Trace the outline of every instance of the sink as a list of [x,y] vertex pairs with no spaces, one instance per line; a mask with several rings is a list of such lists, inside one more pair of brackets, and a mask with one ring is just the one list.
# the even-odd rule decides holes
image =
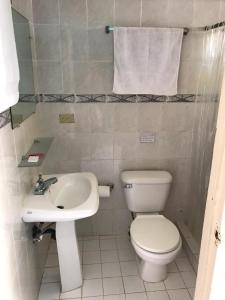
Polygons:
[[44,195],[33,195],[32,190],[25,200],[22,215],[23,220],[26,222],[62,222],[76,220],[88,217],[93,215],[97,212],[99,204],[98,183],[95,175],[91,173],[73,173],[69,174],[55,174],[44,176],[43,174],[44,180],[53,177],[57,177],[58,181],[57,183],[51,185]]
[[95,175],[91,173],[72,173],[68,174],[59,174],[43,175],[44,179],[45,180],[52,177],[57,177],[58,181],[54,184],[51,185],[44,195],[33,195],[32,190],[25,199],[22,211],[22,217],[25,222],[56,222],[56,239],[59,263],[61,282],[61,288],[62,292],[67,292],[76,289],[82,285],[82,276],[80,258],[76,230],[76,220],[92,216],[97,212],[99,205],[98,183]]

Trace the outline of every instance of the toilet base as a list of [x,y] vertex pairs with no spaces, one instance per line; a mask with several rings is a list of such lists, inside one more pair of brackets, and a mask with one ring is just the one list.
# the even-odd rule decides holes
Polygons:
[[165,280],[167,276],[167,265],[163,265],[155,264],[141,260],[139,263],[139,272],[141,277],[144,281],[151,282],[159,282]]

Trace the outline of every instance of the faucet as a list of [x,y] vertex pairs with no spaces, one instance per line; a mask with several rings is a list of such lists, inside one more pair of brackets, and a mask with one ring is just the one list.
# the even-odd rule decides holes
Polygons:
[[58,181],[56,177],[53,177],[46,180],[43,180],[42,176],[43,175],[39,174],[39,177],[37,181],[34,189],[33,192],[34,195],[44,195],[46,191],[47,191],[51,184],[55,184]]

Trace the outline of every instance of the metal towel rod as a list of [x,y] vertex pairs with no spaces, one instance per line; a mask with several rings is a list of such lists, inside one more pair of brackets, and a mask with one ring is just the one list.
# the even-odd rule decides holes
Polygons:
[[[187,28],[184,28],[184,35],[187,35],[189,31],[206,31],[214,29],[225,26],[225,21],[221,22],[208,26],[200,27]],[[108,26],[105,26],[105,32],[108,34],[112,32],[113,30],[114,32],[114,27],[110,25],[106,25]]]

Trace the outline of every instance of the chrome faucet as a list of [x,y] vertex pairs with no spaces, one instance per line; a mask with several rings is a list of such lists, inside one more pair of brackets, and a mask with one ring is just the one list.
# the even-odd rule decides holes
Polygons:
[[55,184],[58,181],[56,177],[53,177],[46,180],[43,180],[42,176],[43,175],[39,174],[39,177],[37,181],[34,189],[33,192],[34,195],[44,195],[46,191],[47,191],[51,184]]

